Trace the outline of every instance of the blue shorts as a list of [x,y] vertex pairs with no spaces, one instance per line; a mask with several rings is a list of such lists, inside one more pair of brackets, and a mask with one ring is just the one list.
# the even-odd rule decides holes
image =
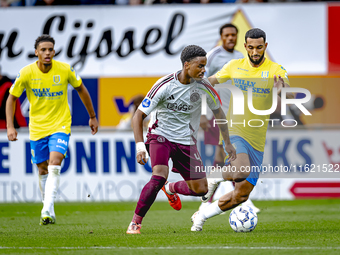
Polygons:
[[[246,153],[249,156],[251,171],[249,175],[246,179],[248,182],[255,186],[259,177],[259,174],[262,170],[262,164],[263,160],[264,152],[259,151],[254,149],[248,142],[241,137],[239,136],[231,136],[230,139],[231,143],[234,147],[236,150],[236,154],[242,153]],[[225,165],[231,164],[230,163],[226,161]],[[225,144],[223,140],[223,147],[225,147]],[[225,154],[228,155],[228,153]]]
[[43,138],[39,140],[35,141],[30,140],[31,151],[31,155],[32,163],[37,164],[41,163],[49,159],[49,156],[50,152],[54,151],[62,153],[65,157],[68,148],[70,135],[69,134],[61,133],[56,133],[49,136]]

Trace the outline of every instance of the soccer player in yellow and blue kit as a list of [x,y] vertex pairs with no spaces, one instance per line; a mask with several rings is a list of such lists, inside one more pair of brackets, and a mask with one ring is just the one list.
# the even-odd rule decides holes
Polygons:
[[17,141],[17,132],[14,127],[13,122],[13,116],[15,108],[15,102],[25,89],[30,103],[30,120],[29,124],[30,136],[31,154],[32,162],[37,165],[39,172],[39,185],[44,206],[41,212],[40,225],[55,224],[54,202],[58,190],[60,177],[61,164],[67,152],[71,130],[71,116],[67,98],[67,90],[68,84],[71,84],[77,91],[90,116],[89,124],[92,135],[96,134],[98,130],[98,123],[91,99],[89,94],[81,79],[70,65],[59,61],[53,60],[55,53],[54,47],[55,43],[54,39],[48,35],[42,35],[35,40],[35,54],[38,58],[37,61],[21,69],[15,81],[10,90],[10,94],[6,104],[7,134],[9,141]]
[[[269,115],[257,115],[251,112],[245,102],[244,115],[233,115],[233,96],[230,101],[229,110],[227,116],[231,142],[236,149],[237,159],[230,163],[234,171],[228,171],[228,167],[223,168],[223,178],[208,178],[208,193],[202,197],[202,201],[208,201],[216,188],[219,182],[227,180],[235,182],[235,190],[224,195],[217,201],[197,212],[192,217],[193,225],[191,231],[201,231],[204,223],[207,219],[231,209],[246,201],[257,182],[260,171],[252,170],[256,168],[260,170],[262,164],[268,123],[270,118]],[[248,58],[231,60],[216,74],[209,77],[210,83],[214,85],[231,79],[233,85],[242,90],[244,98],[248,99],[248,88],[252,86],[252,100],[254,108],[258,110],[266,110],[271,108],[273,95],[273,87],[277,88],[278,97],[280,96],[282,87],[289,87],[289,82],[286,70],[280,65],[265,58],[265,51],[267,47],[265,32],[260,29],[256,28],[248,31],[245,36],[245,47],[248,54]],[[287,93],[287,99],[295,96],[291,93]],[[249,120],[255,120],[252,124],[248,126]]]

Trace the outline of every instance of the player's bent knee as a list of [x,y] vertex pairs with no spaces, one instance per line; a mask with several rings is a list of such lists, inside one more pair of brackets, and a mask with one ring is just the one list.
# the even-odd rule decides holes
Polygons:
[[233,181],[236,182],[241,182],[245,180],[246,178],[247,177],[242,177],[241,176],[233,178]]
[[238,172],[240,173],[235,173],[233,177],[233,181],[236,182],[241,182],[245,180],[249,175],[249,173],[247,172]]

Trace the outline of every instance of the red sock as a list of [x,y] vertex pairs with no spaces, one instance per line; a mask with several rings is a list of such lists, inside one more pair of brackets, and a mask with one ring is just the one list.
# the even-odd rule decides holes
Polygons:
[[135,213],[134,214],[132,221],[133,222],[138,223],[136,224],[141,224],[141,223],[143,219],[143,217],[138,215]]
[[171,183],[169,185],[169,189],[172,193],[176,193],[184,195],[195,196],[201,196],[194,192],[195,191],[190,190],[186,182],[184,181],[177,181],[179,182]]
[[158,193],[161,188],[162,188],[166,181],[166,179],[160,176],[153,175],[148,183],[143,188],[141,193],[135,210],[135,214],[133,218],[133,220],[137,223],[141,224],[143,218],[155,200]]

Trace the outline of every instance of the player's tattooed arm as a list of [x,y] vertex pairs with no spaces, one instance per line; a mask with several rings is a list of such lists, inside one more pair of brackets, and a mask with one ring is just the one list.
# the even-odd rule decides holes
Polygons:
[[[219,121],[221,122],[217,122],[223,138],[225,145],[225,150],[227,151],[229,159],[228,160],[228,161],[232,161],[236,159],[236,151],[234,147],[232,145],[230,141],[229,135],[228,124],[223,121]],[[216,120],[226,120],[226,116],[221,107],[220,106],[217,110],[213,110],[213,114],[214,114]]]
[[145,113],[138,109],[137,109],[133,117],[132,122],[132,126],[134,134],[134,136],[136,144],[137,154],[136,158],[138,163],[142,165],[144,165],[147,163],[149,156],[144,143],[143,138],[143,121],[147,116]]

